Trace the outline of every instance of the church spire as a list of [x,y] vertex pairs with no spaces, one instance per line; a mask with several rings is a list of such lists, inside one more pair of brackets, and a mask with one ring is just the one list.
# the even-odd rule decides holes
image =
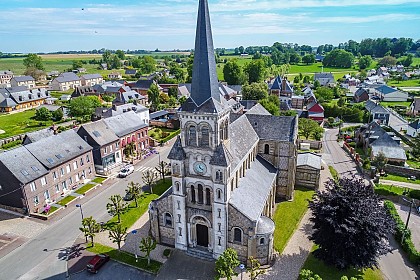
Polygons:
[[216,69],[216,63],[212,35],[209,11],[208,6],[208,0],[199,0],[199,6],[197,24],[195,48],[193,70],[191,90],[191,97],[197,106],[201,106],[206,101],[212,97],[220,102],[220,98],[219,86]]

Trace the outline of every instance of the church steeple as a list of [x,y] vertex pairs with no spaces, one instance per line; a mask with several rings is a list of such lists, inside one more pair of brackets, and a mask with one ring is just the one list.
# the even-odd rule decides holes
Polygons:
[[195,48],[193,70],[191,90],[191,97],[197,106],[201,106],[206,101],[212,97],[220,102],[221,97],[219,90],[219,86],[216,69],[216,63],[212,35],[209,11],[208,6],[208,0],[199,0],[199,6],[197,24]]

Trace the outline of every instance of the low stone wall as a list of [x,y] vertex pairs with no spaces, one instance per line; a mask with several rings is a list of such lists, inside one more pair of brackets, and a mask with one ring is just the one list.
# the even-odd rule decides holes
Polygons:
[[384,169],[387,173],[395,174],[397,175],[406,177],[411,176],[415,176],[418,178],[420,178],[420,171],[419,169],[415,169],[399,166],[391,165],[387,164]]
[[317,150],[323,149],[322,148],[322,141],[305,140],[298,139],[298,145],[300,149],[300,144],[304,143],[309,144],[310,144],[310,149]]
[[10,211],[19,213],[20,214],[25,215],[27,214],[24,209],[20,208],[13,207],[5,205],[0,204],[0,208]]
[[11,137],[3,139],[0,139],[0,147],[4,144],[18,140],[23,140],[26,134],[22,134],[18,135]]

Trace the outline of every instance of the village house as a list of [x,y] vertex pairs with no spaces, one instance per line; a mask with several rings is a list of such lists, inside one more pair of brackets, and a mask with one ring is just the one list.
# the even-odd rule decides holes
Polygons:
[[366,101],[370,99],[369,93],[368,89],[361,87],[357,89],[357,90],[354,94],[353,99],[355,103],[358,103]]
[[332,73],[328,73],[322,72],[324,73],[315,73],[314,76],[314,81],[318,81],[319,82],[321,86],[331,86],[335,85],[335,79]]
[[93,87],[91,86],[78,86],[71,95],[71,98],[76,98],[82,96],[96,96],[101,99],[101,94],[95,91]]
[[313,102],[307,105],[308,117],[308,118],[318,122],[320,123],[323,122],[324,118],[324,109],[322,105],[320,103],[316,102]]
[[[134,83],[131,83],[127,85],[133,90],[141,94],[142,95],[147,95],[150,88],[152,84],[156,84],[157,85],[155,81],[151,79],[150,80],[140,79]],[[159,90],[162,91],[164,90],[162,88],[158,86]]]
[[283,117],[273,116],[258,103],[245,114],[235,114],[236,108],[242,107],[233,99],[227,100],[220,94],[207,0],[199,1],[199,7],[193,73],[190,96],[182,105],[178,113],[181,125],[181,133],[174,144],[168,157],[171,161],[172,185],[162,196],[150,203],[149,210],[150,232],[153,238],[160,244],[165,244],[186,252],[190,255],[211,260],[218,259],[227,248],[232,248],[237,252],[239,260],[245,263],[251,255],[264,265],[272,262],[274,251],[273,246],[275,225],[272,219],[276,198],[293,199],[296,167],[297,117]]
[[293,93],[294,92],[293,87],[289,82],[286,77],[281,78],[280,76],[277,76],[270,87],[270,94],[278,96],[281,102],[285,102],[290,104]]
[[387,78],[389,77],[388,68],[386,67],[379,67],[376,72],[377,75],[383,77],[383,78]]
[[420,97],[416,97],[412,103],[409,110],[409,114],[412,116],[416,116],[420,115]]
[[104,81],[102,75],[98,74],[86,74],[79,77],[81,78],[81,82],[82,86],[93,86],[97,84],[102,84]]
[[82,85],[81,82],[80,78],[75,74],[71,72],[66,72],[61,74],[51,82],[50,86],[52,90],[57,91],[66,91],[72,89],[74,89]]
[[125,75],[130,76],[135,76],[137,74],[137,70],[135,69],[126,69],[125,71]]
[[27,89],[25,86],[13,87],[12,88],[0,89],[0,112],[10,112],[16,110],[23,110],[35,108],[45,103],[45,100],[50,97],[48,91],[42,88],[36,89]]
[[307,187],[317,190],[319,189],[321,167],[322,163],[321,156],[313,153],[301,153],[297,155],[296,176],[296,186]]
[[418,119],[408,125],[407,131],[407,135],[411,136],[412,137],[418,137],[418,136],[420,133],[420,120]]
[[123,155],[122,154],[119,137],[111,130],[109,128],[103,120],[98,121],[83,125],[78,129],[77,134],[83,139],[91,146],[93,147],[93,156],[95,167],[96,173],[103,174],[108,174],[114,169],[118,167],[122,162]]
[[132,90],[129,91],[119,92],[115,94],[115,98],[112,103],[114,105],[121,105],[136,102],[136,104],[146,105],[147,101],[147,98],[136,91]]
[[14,76],[10,81],[11,86],[14,87],[20,87],[22,86],[28,88],[26,89],[31,89],[36,87],[35,80],[33,77],[29,76]]
[[408,93],[403,91],[401,91],[395,88],[390,87],[386,85],[382,85],[372,89],[373,94],[378,97],[379,97],[381,101],[388,102],[406,102],[408,98]]
[[29,144],[0,154],[0,174],[2,174],[0,181],[0,204],[23,210],[27,213],[42,213],[47,207],[67,194],[73,189],[78,187],[94,177],[95,173],[93,162],[92,149],[89,145],[78,136],[76,132],[72,130],[68,130],[59,134],[50,136]]
[[372,100],[368,100],[365,105],[365,109],[369,112],[369,120],[375,121],[375,122],[380,124],[387,125],[389,124],[390,114],[390,112],[384,108],[384,107],[373,101]]
[[122,79],[122,74],[119,72],[113,72],[109,74],[108,75],[108,79],[111,80],[117,80]]
[[11,80],[14,76],[13,72],[11,71],[5,70],[7,71],[4,70],[0,71],[0,88],[4,88],[11,87]]

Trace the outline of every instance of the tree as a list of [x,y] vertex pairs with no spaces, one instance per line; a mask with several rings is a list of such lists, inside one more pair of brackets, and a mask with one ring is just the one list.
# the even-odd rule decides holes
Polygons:
[[99,100],[97,96],[81,96],[71,100],[69,106],[70,115],[74,117],[90,117],[94,112],[96,108],[101,106],[100,100]]
[[169,87],[168,91],[168,95],[171,97],[174,97],[176,99],[178,96],[178,88],[176,87]]
[[72,64],[72,69],[75,70],[79,68],[82,68],[83,66],[83,62],[80,60],[75,60],[77,61],[73,61]]
[[346,98],[342,97],[341,96],[337,102],[337,105],[341,107],[343,107],[346,103]]
[[227,248],[223,253],[217,260],[215,265],[216,275],[217,273],[216,278],[218,279],[223,278],[227,278],[227,280],[231,280],[232,276],[236,276],[239,275],[235,272],[235,268],[239,266],[240,264],[237,253],[234,249],[230,248]]
[[94,246],[94,238],[96,234],[97,233],[98,233],[100,229],[100,225],[92,218],[94,217],[87,217],[89,218],[84,218],[82,221],[82,227],[79,228],[84,234],[87,237],[91,239],[92,247]]
[[63,116],[63,111],[60,109],[57,110],[52,112],[52,117],[53,121],[57,122],[62,120],[64,115]]
[[268,96],[268,87],[266,83],[253,83],[249,85],[244,85],[242,89],[243,99],[246,100],[260,100]]
[[119,251],[121,248],[121,243],[124,242],[125,242],[127,235],[127,227],[122,227],[122,225],[120,224],[116,224],[110,229],[109,233],[109,237],[113,243],[117,243],[118,249]]
[[138,183],[134,183],[133,181],[131,182],[130,182],[127,189],[126,190],[127,193],[131,194],[131,195],[135,202],[136,208],[138,207],[137,199],[141,197],[142,193],[142,189],[140,184]]
[[322,85],[320,83],[319,80],[315,80],[314,83],[314,88],[317,89]]
[[320,126],[319,125],[316,121],[310,119],[302,118],[300,119],[299,120],[298,126],[299,128],[299,134],[303,136],[307,139],[318,131]]
[[160,98],[159,100],[160,92],[158,87],[154,82],[150,87],[147,93],[148,95],[149,102],[151,103],[151,107],[155,110],[157,109],[160,103]]
[[265,270],[260,268],[261,266],[261,265],[257,259],[256,259],[252,256],[251,256],[248,258],[250,265],[247,269],[247,271],[250,275],[250,279],[252,280],[256,280],[259,275],[265,274],[266,271]]
[[369,55],[364,55],[366,56],[362,56],[359,60],[359,68],[360,70],[365,69],[369,67],[373,61],[372,57]]
[[45,68],[43,64],[42,58],[36,54],[30,53],[23,61],[24,66],[27,68],[32,68],[30,67],[40,70],[45,70]]
[[313,198],[313,201],[309,202],[309,207],[313,212],[311,219],[314,225],[312,234],[309,239],[319,246],[314,252],[315,257],[323,260],[326,264],[333,265],[340,269],[346,269],[352,267],[357,269],[370,268],[377,265],[377,258],[388,251],[388,237],[393,230],[394,224],[392,218],[389,217],[379,198],[374,192],[373,188],[369,186],[365,186],[363,179],[351,178],[341,178],[336,182],[330,179],[326,184],[326,191],[318,191]]
[[50,120],[52,116],[50,111],[47,108],[43,107],[37,110],[36,109],[35,119],[39,121],[46,121]]
[[124,202],[122,197],[118,194],[116,195],[112,195],[109,199],[110,201],[106,206],[108,213],[113,216],[117,216],[118,218],[118,223],[122,222],[120,217],[127,209],[127,204],[125,203]]
[[167,93],[161,92],[159,95],[159,104],[164,104],[168,103],[169,99],[169,95]]
[[294,84],[298,84],[300,81],[300,80],[299,76],[295,76],[294,79]]
[[258,60],[253,60],[249,63],[245,65],[244,71],[247,75],[249,84],[253,83],[257,83],[263,81],[266,75],[267,71],[265,62],[261,59],[256,59]]
[[174,108],[176,106],[177,100],[175,97],[171,96],[170,95],[168,102],[169,107]]
[[382,172],[385,167],[386,163],[387,165],[388,160],[383,152],[379,152],[377,156],[373,158],[372,165],[374,165],[380,173],[381,172]]
[[412,54],[408,54],[407,56],[402,58],[399,62],[405,67],[409,67],[413,62],[413,56]]
[[166,162],[163,161],[159,162],[159,163],[157,167],[155,167],[155,170],[159,173],[162,180],[165,180],[165,176],[168,172],[168,164]]
[[389,56],[386,56],[379,60],[378,65],[385,66],[385,67],[389,67],[397,64],[397,59],[394,57],[387,55]]
[[342,49],[334,49],[326,55],[323,61],[323,65],[329,67],[350,68],[352,65],[354,60],[354,56],[353,54]]
[[156,71],[156,62],[154,58],[150,56],[144,56],[142,59],[141,63],[141,67],[140,67],[144,73],[148,73],[149,74]]
[[142,176],[142,180],[149,188],[151,193],[153,193],[153,191],[152,186],[154,182],[155,182],[157,178],[157,174],[155,172],[148,170],[144,172]]
[[317,99],[323,98],[322,99],[325,101],[331,101],[334,97],[334,93],[332,89],[327,87],[318,87],[315,93]]
[[304,75],[303,82],[304,84],[308,84],[310,81],[310,77],[306,75],[305,77]]
[[306,64],[307,65],[315,63],[315,55],[313,54],[308,54],[302,57],[302,62]]
[[24,75],[30,76],[34,78],[37,81],[41,79],[43,77],[45,77],[45,72],[34,67],[29,67],[24,71]]
[[125,55],[124,51],[120,50],[117,50],[115,53],[117,57],[121,60],[125,60]]
[[280,101],[278,97],[274,95],[270,95],[260,100],[260,104],[268,111],[273,115],[275,116],[279,116],[280,114]]
[[148,260],[148,266],[150,266],[150,254],[156,247],[156,241],[154,240],[149,236],[147,237],[142,239],[139,246],[140,250],[145,254]]
[[299,274],[299,280],[322,280],[322,279],[318,274],[314,274],[311,270],[306,269],[302,269]]
[[412,146],[412,150],[411,152],[414,157],[419,158],[420,156],[420,135],[417,135],[417,137],[413,138],[412,141],[414,145]]
[[229,60],[225,65],[223,69],[224,76],[224,80],[230,85],[237,85],[242,84],[244,79],[244,75],[241,67],[238,63],[236,59],[232,60]]
[[110,60],[112,55],[111,51],[107,50],[106,49],[102,55],[102,58],[103,62],[107,64],[108,68],[110,65]]
[[114,54],[110,56],[109,63],[108,63],[111,69],[118,69],[122,67],[122,63],[120,59],[117,55]]

